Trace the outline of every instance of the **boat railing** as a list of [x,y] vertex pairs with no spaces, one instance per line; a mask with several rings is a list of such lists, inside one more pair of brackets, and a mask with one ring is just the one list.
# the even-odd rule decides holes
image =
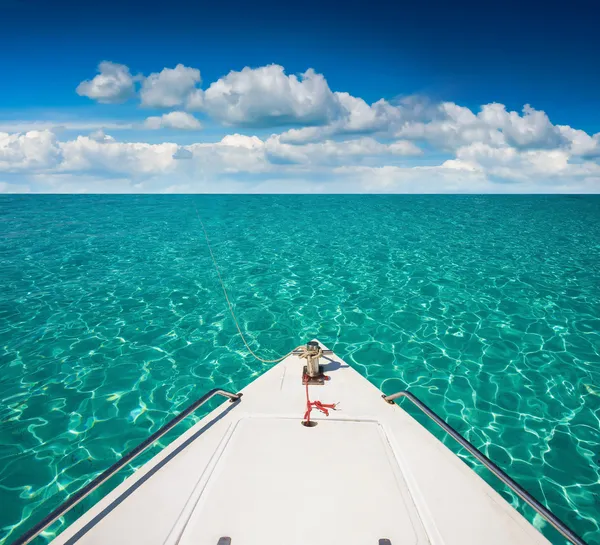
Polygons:
[[585,541],[576,534],[552,512],[544,506],[471,443],[430,408],[413,394],[407,391],[401,391],[393,394],[382,396],[386,402],[393,404],[398,398],[406,398],[438,425],[516,494],[546,520],[564,537],[576,545],[587,545]]
[[136,447],[126,454],[92,481],[68,499],[37,524],[17,539],[12,545],[26,545],[36,538],[48,527],[64,515],[121,469],[137,457],[185,418],[216,395],[227,397],[232,403],[241,399],[242,393],[234,393],[221,389],[216,388],[209,391],[164,425]]

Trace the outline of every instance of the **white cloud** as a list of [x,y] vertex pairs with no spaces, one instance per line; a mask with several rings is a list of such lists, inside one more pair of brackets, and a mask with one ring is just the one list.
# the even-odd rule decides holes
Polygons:
[[100,142],[108,142],[115,141],[115,140],[112,136],[108,135],[101,129],[99,129],[89,134],[89,138],[95,141]]
[[187,170],[202,175],[212,175],[238,173],[262,173],[273,169],[266,156],[265,144],[259,137],[235,134],[225,136],[221,141],[214,143],[197,143],[183,147],[192,153],[192,161],[185,161]]
[[513,178],[511,183],[502,182],[489,175],[485,170],[456,160],[437,166],[425,166],[408,168],[392,166],[372,167],[363,166],[341,167],[335,169],[335,173],[346,178],[349,184],[357,184],[363,192],[388,193],[491,193],[495,194],[520,193],[595,193],[600,192],[600,171],[594,174],[593,170],[586,172],[572,173],[572,177],[560,177],[548,179],[525,176],[518,180]]
[[391,153],[395,155],[410,156],[422,155],[424,151],[412,142],[404,140],[398,140],[388,145],[388,149]]
[[225,146],[238,147],[249,149],[261,149],[264,147],[264,143],[261,139],[256,136],[249,136],[238,134],[234,134],[230,135],[226,135],[221,141],[220,144]]
[[201,89],[195,89],[189,93],[185,101],[185,106],[187,110],[194,111],[199,111],[203,110],[204,106],[204,91]]
[[501,130],[507,144],[519,148],[555,148],[564,143],[560,130],[551,123],[545,112],[536,110],[528,105],[524,105],[522,116],[515,112],[507,112],[505,105],[494,103],[483,106],[477,117],[485,126]]
[[463,145],[476,141],[500,145],[505,143],[501,133],[496,129],[485,126],[470,109],[459,106],[453,103],[443,103],[438,106],[436,114],[430,121],[408,121],[402,124],[401,128],[396,133],[397,137],[409,139],[426,141],[444,150],[451,150]]
[[[521,112],[509,111],[503,104],[487,104],[475,111],[451,102],[433,103],[419,96],[369,103],[346,92],[331,91],[325,77],[310,69],[299,75],[287,75],[283,67],[275,65],[232,71],[202,91],[200,71],[180,64],[149,75],[146,79],[132,76],[126,66],[103,62],[96,77],[79,85],[78,92],[101,102],[120,102],[134,94],[136,81],[143,81],[139,97],[141,106],[176,109],[135,124],[110,121],[70,121],[61,126],[50,121],[0,122],[0,172],[5,172],[0,191],[13,190],[18,175],[35,181],[20,186],[61,191],[76,190],[79,178],[83,190],[148,191],[276,191],[295,191],[508,192],[600,192],[600,133],[593,135],[566,125],[554,125],[546,113],[526,105]],[[216,133],[215,123],[245,127],[246,134],[219,134],[210,141],[190,143],[193,133],[171,132],[172,142],[160,142],[161,133],[148,134],[145,129],[201,129],[200,121],[189,112],[197,110],[214,123],[201,134],[204,140]],[[129,127],[128,142],[118,141],[104,132]],[[286,131],[265,136],[264,129],[252,135],[251,128],[282,127]],[[82,130],[90,136],[72,137],[60,129]],[[132,140],[148,138],[154,143]],[[120,187],[108,180],[121,180]]]
[[557,126],[563,136],[569,144],[569,149],[570,153],[576,156],[589,157],[600,157],[600,133],[598,133],[593,136],[588,135],[585,131],[574,129],[568,126]]
[[57,166],[56,171],[72,171],[79,172],[98,171],[110,174],[115,173],[137,175],[148,175],[168,172],[173,169],[175,162],[173,156],[178,148],[177,144],[169,143],[155,144],[111,141],[99,142],[88,137],[81,136],[73,140],[60,143],[63,161]]
[[77,94],[88,97],[101,103],[120,103],[125,101],[133,96],[135,92],[135,79],[131,74],[127,66],[120,64],[105,61],[100,63],[98,68],[99,74],[92,79],[81,82],[76,89]]
[[282,66],[274,64],[254,69],[246,67],[240,72],[232,71],[227,75],[213,83],[204,93],[203,106],[207,113],[223,123],[250,127],[277,126],[292,124],[315,125],[325,124],[338,116],[340,107],[339,102],[329,88],[324,77],[310,69],[299,76],[293,75],[286,75]]
[[553,125],[545,113],[534,109],[528,105],[524,107],[522,115],[514,111],[508,112],[504,105],[495,103],[484,105],[478,114],[474,114],[470,109],[450,102],[439,104],[437,113],[428,121],[406,121],[396,133],[397,137],[427,141],[445,150],[453,150],[461,146],[478,142],[497,147],[507,146],[522,149],[552,149],[566,144],[567,140],[559,127]]
[[343,108],[343,114],[340,118],[340,122],[338,128],[338,132],[354,133],[387,131],[402,120],[404,113],[404,109],[399,105],[395,106],[384,100],[380,100],[369,106],[363,99],[354,97],[347,93],[343,93],[337,92],[336,96]]
[[493,187],[483,173],[464,169],[448,168],[443,166],[427,167],[408,167],[386,166],[379,167],[357,166],[349,167],[345,166],[335,169],[336,174],[345,178],[359,187],[358,191],[377,193],[445,193],[494,192]]
[[402,125],[411,122],[422,122],[431,120],[437,113],[437,109],[421,97],[416,96],[406,97],[394,104],[382,99],[370,105],[360,98],[355,97],[347,93],[335,92],[334,96],[339,105],[337,117],[326,125],[296,129],[291,129],[281,135],[282,141],[298,144],[318,141],[327,138],[343,135],[378,134],[388,136],[399,130]]
[[196,87],[201,81],[201,75],[199,70],[179,64],[173,69],[169,68],[165,68],[160,72],[151,74],[143,81],[140,93],[141,101],[141,105],[145,107],[160,108],[170,108],[184,105],[189,98],[194,96],[196,92]]
[[173,159],[180,160],[192,159],[193,157],[193,153],[189,150],[182,146],[179,146],[173,155]]
[[60,163],[62,157],[60,147],[54,134],[50,131],[30,131],[24,134],[18,133],[12,134],[0,133],[0,171],[14,172],[19,171],[33,171],[50,168]]
[[[292,144],[315,142],[341,135],[362,134],[396,135],[400,139],[423,140],[445,151],[453,151],[463,146],[478,142],[498,147],[505,146],[521,149],[550,149],[570,147],[570,154],[591,157],[600,155],[600,135],[591,136],[570,127],[553,125],[546,114],[526,105],[521,113],[507,110],[504,105],[496,103],[483,105],[478,113],[450,102],[435,104],[419,96],[408,97],[392,103],[383,99],[371,104],[346,92],[332,92],[324,76],[310,69],[299,75],[287,75],[283,67],[275,64],[256,68],[247,67],[240,71],[233,71],[212,83],[206,91],[199,88],[201,78],[199,70],[179,64],[174,68],[165,68],[144,78],[140,94],[141,106],[160,108],[179,107],[183,110],[202,111],[215,120],[225,124],[249,127],[273,127],[289,125],[301,125],[281,135],[281,141]],[[90,81],[82,82],[77,91],[104,102],[120,101],[134,93],[134,80],[126,66],[105,62],[100,64],[100,74]],[[170,121],[153,117],[147,122],[150,127],[165,126]]]
[[174,129],[195,130],[201,129],[201,124],[193,115],[180,111],[175,111],[161,116],[154,116],[147,118],[144,124],[145,128],[151,129],[170,128]]
[[297,144],[303,144],[321,140],[330,136],[332,131],[324,130],[324,127],[305,127],[298,129],[290,129],[278,135],[279,139],[282,143]]
[[74,120],[20,120],[0,122],[0,132],[13,133],[19,132],[24,133],[31,131],[42,131],[47,130],[55,132],[69,131],[73,131],[114,130],[129,130],[133,128],[134,124],[113,120],[93,119],[84,121]]
[[310,142],[305,144],[295,145],[282,141],[279,136],[272,136],[265,143],[268,156],[272,161],[302,164],[332,164],[336,165],[343,162],[353,162],[376,156],[415,156],[423,153],[414,143],[406,141],[399,141],[388,144],[382,143],[373,138],[366,137],[342,141],[327,140],[320,142]]
[[442,163],[441,167],[448,169],[457,170],[462,170],[472,172],[482,172],[483,170],[480,166],[475,163],[459,159],[449,159]]
[[[328,140],[297,145],[282,142],[278,134],[263,140],[254,135],[230,134],[215,142],[206,142],[184,145],[168,142],[153,144],[142,142],[120,142],[101,132],[60,142],[51,131],[31,131],[24,134],[0,133],[0,171],[31,175],[48,190],[75,191],[79,176],[82,191],[97,191],[100,186],[112,191],[193,191],[201,187],[203,191],[225,190],[224,182],[233,191],[275,191],[275,180],[289,179],[291,184],[284,189],[305,187],[305,191],[432,192],[596,192],[600,191],[600,164],[580,159],[572,163],[569,149],[519,149],[507,146],[498,147],[479,142],[459,147],[454,155],[433,166],[406,164],[406,156],[423,152],[411,142],[401,141],[386,143],[371,137],[362,137],[344,141]],[[109,179],[128,179],[128,184],[119,190]],[[108,181],[103,185],[97,180],[103,177]],[[11,190],[12,184],[2,190]]]
[[[479,143],[474,143],[457,149],[454,168],[459,167],[485,173],[489,179],[524,184],[535,183],[550,190],[556,185],[567,180],[574,184],[582,180],[591,181],[595,177],[599,183],[596,191],[600,191],[600,165],[591,161],[575,162],[570,162],[570,153],[564,149],[551,149],[521,150],[509,147],[495,148],[487,144]],[[453,166],[451,162],[447,161],[445,166]]]

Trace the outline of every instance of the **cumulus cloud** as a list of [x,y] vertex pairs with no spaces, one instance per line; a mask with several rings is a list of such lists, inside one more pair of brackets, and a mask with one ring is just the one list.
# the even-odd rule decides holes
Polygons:
[[192,154],[192,160],[188,165],[188,169],[199,174],[208,174],[217,176],[221,174],[246,173],[250,174],[263,173],[272,170],[273,165],[267,160],[265,144],[261,139],[255,136],[249,136],[238,134],[232,134],[224,137],[221,141],[214,143],[198,143],[185,146]]
[[564,141],[560,130],[551,123],[545,112],[536,110],[529,105],[524,105],[522,116],[515,112],[507,112],[505,105],[495,103],[483,106],[477,117],[485,126],[502,131],[507,144],[519,148],[554,148],[560,146]]
[[99,171],[111,174],[149,175],[169,172],[173,167],[175,163],[173,156],[177,149],[177,144],[171,143],[153,144],[134,142],[123,142],[111,141],[99,142],[83,135],[73,140],[60,143],[62,160],[55,170],[61,172],[78,172]]
[[264,143],[259,137],[255,136],[250,136],[237,134],[227,135],[223,138],[219,144],[224,146],[237,147],[248,149],[261,149],[264,147]]
[[[177,108],[190,111],[202,111],[222,124],[246,127],[276,127],[288,125],[300,125],[280,135],[283,143],[298,144],[319,141],[342,135],[378,134],[408,140],[422,140],[448,151],[477,142],[520,149],[551,149],[570,146],[571,154],[589,157],[599,155],[600,135],[591,136],[570,127],[553,125],[545,112],[526,105],[521,113],[507,110],[504,105],[496,103],[486,104],[477,112],[450,102],[436,104],[420,96],[412,96],[391,102],[382,99],[371,104],[346,92],[332,91],[323,75],[309,69],[300,75],[286,74],[284,68],[276,64],[230,72],[210,85],[205,91],[200,88],[201,80],[200,70],[179,64],[174,68],[166,68],[147,77],[132,77],[127,66],[103,61],[99,68],[100,73],[92,80],[81,83],[77,92],[104,102],[120,101],[134,93],[134,81],[141,78],[140,102],[142,106],[157,108]],[[162,126],[156,115],[149,123],[149,127]]]
[[459,147],[454,154],[435,165],[414,164],[424,152],[409,141],[382,142],[372,137],[293,144],[282,141],[279,134],[263,140],[255,135],[231,134],[216,142],[202,142],[185,145],[169,142],[154,144],[142,142],[121,142],[101,132],[61,142],[51,131],[32,131],[23,134],[0,133],[0,172],[25,173],[47,181],[46,189],[72,187],[79,175],[83,181],[92,174],[112,179],[126,177],[131,183],[123,190],[148,191],[189,191],[201,186],[205,192],[211,189],[205,184],[213,184],[216,192],[224,180],[238,191],[244,190],[240,180],[255,180],[248,190],[273,188],[272,180],[284,178],[296,181],[294,187],[306,186],[306,190],[339,191],[346,185],[346,191],[395,192],[521,192],[568,191],[591,192],[600,190],[600,164],[578,157],[574,162],[570,149],[521,149],[478,142]]
[[7,133],[0,133],[0,171],[10,172],[29,171],[35,171],[43,169],[48,169],[59,164],[62,158],[62,151],[54,133],[47,130],[41,131],[30,131],[24,134],[18,133],[11,134]]
[[182,146],[179,146],[173,155],[173,159],[180,160],[192,159],[193,157],[193,153],[189,150]]
[[[163,115],[153,115],[141,123],[89,122],[77,126],[89,136],[69,137],[49,122],[17,122],[13,129],[0,132],[0,170],[13,188],[14,173],[22,173],[43,182],[45,188],[71,188],[78,177],[127,180],[126,191],[264,190],[269,192],[287,180],[284,190],[320,191],[487,192],[600,191],[600,133],[595,135],[566,125],[554,125],[546,113],[526,104],[521,111],[511,111],[499,103],[486,104],[475,110],[450,102],[435,103],[419,95],[370,103],[345,91],[331,90],[324,76],[310,69],[300,74],[287,74],[282,66],[274,65],[231,71],[202,90],[200,70],[181,64],[144,76],[132,76],[127,66],[103,62],[93,80],[82,82],[76,92],[103,103],[122,102],[136,93],[136,82],[142,82],[138,98],[141,106],[168,109]],[[141,130],[167,128],[197,130],[202,127],[192,111],[200,111],[209,125],[202,138],[214,135],[218,125],[242,127],[223,136],[224,129],[210,141],[190,143],[190,134],[170,133],[173,142],[153,143],[117,140],[103,131],[124,127]],[[274,134],[267,136],[266,130],[272,127]],[[90,180],[85,187],[97,187]]]
[[568,143],[570,153],[576,156],[591,158],[600,157],[600,133],[591,136],[584,131],[572,128],[568,126],[558,126],[558,128],[564,138]]
[[99,129],[89,134],[89,138],[95,141],[100,142],[108,142],[115,141],[114,137],[111,136],[106,134],[102,129]]
[[361,161],[370,157],[390,155],[405,156],[421,155],[422,151],[414,143],[406,141],[399,141],[388,144],[382,143],[373,138],[366,137],[342,141],[327,140],[320,142],[314,142],[297,145],[290,144],[281,140],[279,136],[273,136],[265,142],[266,151],[270,160],[277,162],[304,164],[338,164],[342,162],[350,162]]
[[415,156],[423,154],[423,150],[416,145],[412,141],[398,140],[393,142],[387,146],[389,152],[395,155],[408,156]]
[[355,97],[347,93],[336,92],[336,96],[343,109],[337,125],[337,132],[352,133],[387,131],[398,123],[407,116],[408,112],[401,104],[393,105],[387,101],[382,99],[369,106],[363,99]]
[[286,75],[283,67],[275,64],[254,69],[246,67],[240,72],[233,71],[210,85],[204,93],[203,106],[209,115],[227,124],[254,127],[287,125],[291,124],[318,125],[327,123],[337,117],[340,106],[338,101],[330,89],[324,77],[311,69],[298,76],[294,75]]
[[509,147],[497,148],[481,143],[474,143],[458,149],[456,155],[456,162],[474,171],[485,172],[489,178],[516,183],[524,183],[535,181],[548,184],[548,188],[561,179],[570,179],[596,177],[600,183],[600,165],[592,162],[570,162],[570,155],[568,151],[563,149],[552,149],[520,150]]
[[185,101],[185,106],[187,110],[194,111],[199,111],[203,110],[204,106],[204,91],[201,89],[195,89],[189,93]]
[[144,124],[145,128],[152,129],[167,128],[189,130],[198,130],[201,128],[201,124],[193,115],[180,111],[175,111],[161,116],[154,116],[147,118]]
[[567,144],[567,140],[559,128],[553,125],[546,114],[527,105],[523,109],[523,115],[513,111],[509,112],[504,105],[496,103],[484,105],[476,115],[470,109],[450,102],[446,102],[439,105],[436,112],[429,121],[406,121],[395,134],[402,138],[427,141],[445,150],[453,150],[459,147],[477,142],[497,147],[507,146],[522,149],[552,149]]
[[298,144],[318,141],[327,138],[346,135],[377,134],[384,136],[393,135],[403,124],[429,121],[439,114],[436,107],[423,97],[415,96],[406,97],[392,103],[383,99],[379,100],[372,104],[368,104],[364,100],[342,92],[335,92],[334,96],[339,105],[337,117],[326,125],[300,128],[292,128],[281,135],[282,141]]
[[173,69],[169,68],[165,68],[160,72],[151,74],[143,81],[140,93],[141,105],[145,107],[160,108],[171,108],[183,105],[197,91],[196,87],[201,81],[201,75],[199,70],[179,64]]
[[101,103],[121,103],[132,97],[135,92],[135,83],[136,79],[131,74],[127,66],[107,61],[100,63],[98,68],[99,74],[92,79],[81,82],[76,89],[77,94],[88,97]]
[[385,156],[400,157],[420,154],[421,150],[411,143],[402,141],[385,144],[368,137],[342,141],[329,140],[324,142],[295,145],[280,142],[277,135],[263,140],[258,137],[239,134],[227,135],[217,142],[196,143],[184,146],[173,143],[151,144],[140,142],[120,142],[100,131],[70,140],[60,142],[49,130],[43,133],[34,132],[11,135],[3,133],[0,139],[0,167],[5,170],[32,169],[44,169],[59,172],[76,172],[101,171],[111,175],[125,173],[134,176],[169,172],[177,167],[178,159],[190,159],[193,165],[184,167],[214,173],[281,171],[281,165],[301,165],[306,167],[324,165],[334,166],[340,163],[359,163],[371,157]]

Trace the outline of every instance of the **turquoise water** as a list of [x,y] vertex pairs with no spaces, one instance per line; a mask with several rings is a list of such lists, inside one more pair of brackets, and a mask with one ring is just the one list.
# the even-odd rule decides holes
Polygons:
[[[242,388],[267,368],[247,355],[231,321],[194,211],[194,202],[203,217],[238,314],[256,349],[267,357],[283,353],[309,338],[318,337],[387,394],[408,387],[592,544],[600,539],[600,197],[564,196],[4,196],[0,198],[0,438],[0,544],[13,539],[210,387]],[[522,512],[556,543],[564,543],[526,508]],[[490,479],[506,498],[518,506],[518,501]],[[44,534],[48,540],[59,528]]]

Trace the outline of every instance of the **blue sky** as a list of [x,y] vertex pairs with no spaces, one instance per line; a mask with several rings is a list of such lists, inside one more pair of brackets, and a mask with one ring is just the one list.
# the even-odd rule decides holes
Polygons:
[[[507,2],[490,5],[479,2],[435,2],[406,4],[385,2],[305,2],[301,4],[232,1],[227,3],[163,2],[90,4],[72,1],[0,0],[0,38],[3,78],[0,87],[0,187],[2,191],[228,191],[541,192],[597,192],[600,188],[600,62],[600,33],[596,32],[597,10],[593,2]],[[125,86],[115,94],[98,85],[113,77]],[[150,101],[144,99],[152,81],[158,81]]]

